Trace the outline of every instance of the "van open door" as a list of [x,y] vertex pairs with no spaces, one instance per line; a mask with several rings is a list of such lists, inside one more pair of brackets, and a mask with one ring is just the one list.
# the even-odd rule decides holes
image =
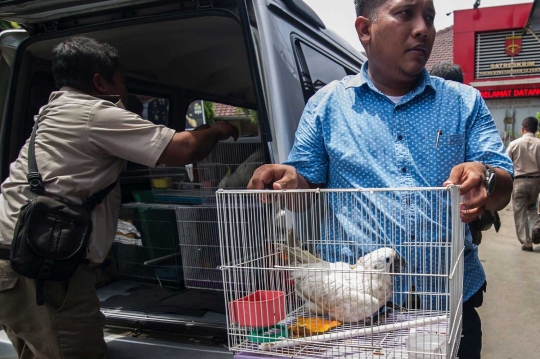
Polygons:
[[315,91],[334,80],[340,80],[347,75],[357,74],[365,58],[354,48],[344,41],[338,41],[339,37],[326,28],[323,22],[311,8],[303,0],[268,0],[264,1],[244,0],[250,12],[251,30],[262,70],[263,85],[269,119],[269,127],[273,139],[272,146],[275,163],[281,163],[286,160],[294,142],[294,136],[306,102]]
[[[246,44],[255,45],[245,39],[244,17],[248,14],[245,0],[221,0],[135,1],[100,1],[102,9],[83,2],[0,1],[0,19],[17,20],[29,32],[29,37],[19,45],[13,64],[15,73],[9,87],[9,96],[0,146],[3,179],[9,174],[8,166],[16,157],[31,131],[34,117],[40,107],[47,103],[50,92],[57,90],[52,73],[52,49],[65,38],[78,35],[87,36],[116,47],[119,51],[128,89],[141,103],[141,117],[183,131],[192,103],[202,108],[201,101],[224,105],[234,108],[228,120],[243,128],[239,141],[224,141],[218,150],[197,168],[128,167],[119,180],[123,194],[121,216],[123,223],[132,223],[136,230],[129,232],[140,241],[125,240],[121,235],[115,238],[108,267],[104,264],[103,281],[98,293],[109,325],[146,331],[168,332],[215,338],[220,345],[226,337],[226,307],[220,287],[224,285],[221,276],[218,228],[215,207],[215,191],[226,177],[241,179],[245,188],[254,169],[269,159],[266,143],[272,140],[264,137],[262,121],[266,116],[258,87],[261,82],[258,61]],[[252,121],[242,110],[257,112]],[[216,120],[223,116],[216,108]]]
[[28,37],[28,33],[22,29],[13,29],[9,30],[5,30],[0,33],[0,129],[2,128],[3,120],[6,106],[10,80],[13,71],[16,52],[19,44]]

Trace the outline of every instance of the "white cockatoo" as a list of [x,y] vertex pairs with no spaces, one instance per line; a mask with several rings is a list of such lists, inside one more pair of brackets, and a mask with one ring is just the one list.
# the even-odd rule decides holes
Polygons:
[[295,267],[290,273],[290,277],[294,282],[296,295],[305,301],[305,308],[315,315],[328,316],[332,319],[347,323],[357,322],[372,317],[392,298],[392,273],[399,273],[401,268],[406,265],[395,249],[385,247],[374,251],[362,257],[353,265],[342,262],[326,262],[297,247],[289,247],[285,245],[278,245],[282,252],[287,256],[290,266]]

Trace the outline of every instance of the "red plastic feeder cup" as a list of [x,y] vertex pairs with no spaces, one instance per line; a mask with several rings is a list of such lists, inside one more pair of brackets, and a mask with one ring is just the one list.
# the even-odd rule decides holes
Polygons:
[[259,290],[247,296],[229,303],[229,311],[231,323],[237,323],[241,326],[252,327],[270,327],[285,319],[286,315],[285,310],[285,295],[283,291],[269,291]]

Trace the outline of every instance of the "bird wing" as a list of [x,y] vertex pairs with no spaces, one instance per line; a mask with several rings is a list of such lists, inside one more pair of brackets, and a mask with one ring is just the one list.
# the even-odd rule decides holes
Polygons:
[[298,268],[290,272],[290,277],[294,282],[297,296],[304,300],[306,309],[316,315],[328,316],[333,319],[347,323],[362,321],[377,312],[389,299],[392,292],[391,283],[388,279],[389,275],[381,273],[377,273],[372,270],[365,272],[365,268],[358,264],[353,270],[348,263],[340,262],[330,263],[317,258],[308,252],[296,247],[289,247],[283,244],[279,244],[279,250],[288,254],[289,264]]
[[299,266],[305,267],[309,266],[313,264],[317,264],[326,263],[327,266],[328,263],[310,253],[309,251],[305,251],[298,247],[291,247],[284,244],[279,243],[275,245],[277,252],[282,254],[288,258],[289,265],[294,267]]

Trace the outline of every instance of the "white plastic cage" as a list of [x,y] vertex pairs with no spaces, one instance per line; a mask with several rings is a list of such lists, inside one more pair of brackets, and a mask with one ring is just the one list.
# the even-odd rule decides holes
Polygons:
[[288,358],[455,358],[460,343],[463,282],[464,227],[459,216],[459,187],[443,188],[371,189],[356,190],[218,191],[217,198],[220,233],[223,279],[227,309],[229,348],[236,353],[237,358],[251,358],[252,353]]

